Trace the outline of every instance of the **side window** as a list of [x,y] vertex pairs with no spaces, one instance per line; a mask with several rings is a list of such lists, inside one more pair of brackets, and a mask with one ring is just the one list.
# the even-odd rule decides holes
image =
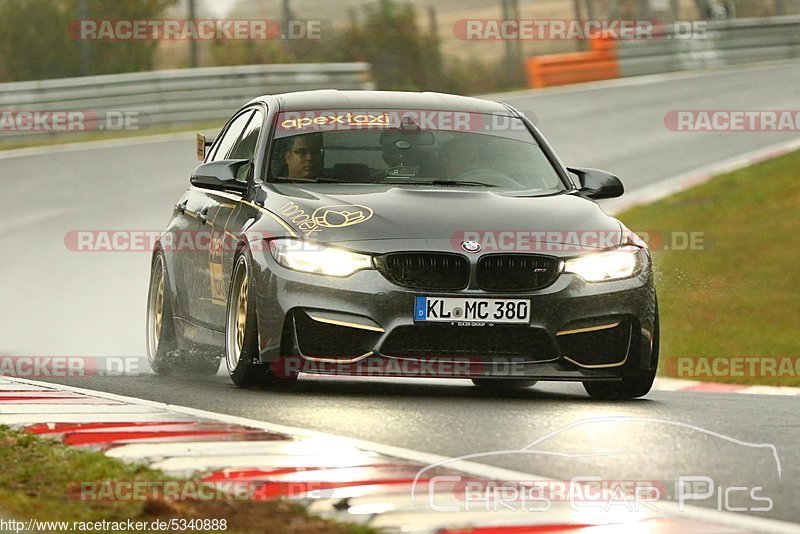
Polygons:
[[229,127],[220,140],[211,161],[216,161],[226,159],[227,154],[231,151],[248,122],[253,113],[252,111],[247,111],[238,116],[231,122]]
[[242,182],[247,182],[247,178],[253,163],[253,159],[259,135],[263,121],[263,114],[260,110],[256,110],[241,136],[235,146],[230,149],[225,159],[246,159],[251,161],[240,167],[237,172],[236,180]]
[[240,140],[227,155],[226,159],[249,159],[253,158],[264,118],[264,113],[260,110],[256,110],[252,118],[245,129]]

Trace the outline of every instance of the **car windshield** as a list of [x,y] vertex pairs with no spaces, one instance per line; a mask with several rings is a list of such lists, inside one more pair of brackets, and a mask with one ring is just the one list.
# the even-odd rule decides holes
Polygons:
[[279,114],[274,141],[271,148],[269,178],[271,182],[388,184],[439,187],[479,187],[531,194],[551,194],[565,189],[564,184],[534,137],[519,118],[471,113],[435,112],[316,111],[312,112],[287,112]]

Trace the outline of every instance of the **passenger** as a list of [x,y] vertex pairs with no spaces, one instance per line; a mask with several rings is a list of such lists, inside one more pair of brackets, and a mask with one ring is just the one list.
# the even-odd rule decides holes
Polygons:
[[486,159],[484,156],[485,147],[478,137],[466,136],[462,134],[443,144],[439,152],[439,158],[440,168],[444,169],[444,175],[440,178],[451,180],[456,178],[461,175],[473,170],[484,168]]

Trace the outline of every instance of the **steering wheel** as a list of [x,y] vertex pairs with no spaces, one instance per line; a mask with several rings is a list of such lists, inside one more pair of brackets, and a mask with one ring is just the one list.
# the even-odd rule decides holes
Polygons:
[[521,184],[512,178],[508,176],[491,169],[485,168],[479,168],[466,171],[460,174],[453,179],[455,181],[463,181],[480,182],[495,186],[500,186],[505,185],[513,187],[519,187]]

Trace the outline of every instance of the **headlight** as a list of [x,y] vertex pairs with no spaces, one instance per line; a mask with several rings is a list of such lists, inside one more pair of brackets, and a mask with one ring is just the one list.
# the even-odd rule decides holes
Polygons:
[[340,277],[345,277],[363,269],[369,269],[373,267],[371,256],[351,252],[341,249],[319,245],[310,242],[292,239],[275,239],[270,242],[270,250],[275,260],[281,265],[289,269],[303,272]]
[[576,274],[588,282],[594,282],[626,278],[632,276],[637,270],[639,263],[639,248],[632,246],[625,246],[612,251],[592,253],[566,261],[565,271]]

